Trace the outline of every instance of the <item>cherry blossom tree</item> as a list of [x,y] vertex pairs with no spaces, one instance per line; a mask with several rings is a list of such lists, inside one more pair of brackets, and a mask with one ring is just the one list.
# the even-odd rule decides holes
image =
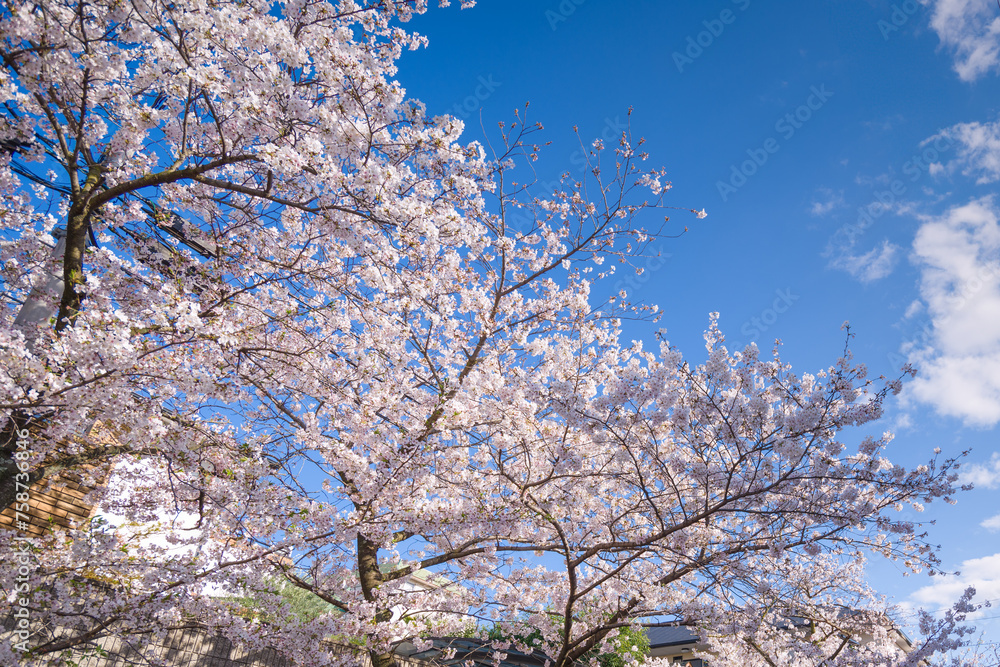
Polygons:
[[[460,142],[461,121],[427,114],[393,79],[397,57],[424,41],[401,27],[425,1],[6,0],[0,13],[0,168],[3,301],[0,310],[0,399],[7,421],[0,497],[15,499],[19,480],[115,467],[94,501],[125,523],[57,531],[34,545],[30,603],[34,631],[26,651],[0,645],[4,663],[55,664],[113,634],[141,651],[174,628],[200,627],[251,647],[275,647],[297,664],[395,664],[395,646],[477,628],[503,638],[536,635],[559,667],[611,651],[623,629],[651,623],[689,624],[720,657],[735,644],[760,664],[905,664],[885,603],[864,586],[860,563],[869,556],[897,559],[914,571],[938,565],[921,528],[895,512],[953,494],[955,461],[938,458],[910,471],[887,460],[888,433],[849,448],[839,434],[877,419],[898,382],[870,381],[848,353],[824,372],[801,375],[755,349],[728,350],[713,318],[706,334],[707,362],[692,366],[664,339],[651,351],[618,335],[627,295],[603,301],[590,293],[670,227],[651,228],[670,186],[626,133],[611,151],[593,143],[586,180],[535,196],[523,175],[539,151],[522,111],[489,149]],[[301,617],[273,582],[306,590],[330,611]],[[920,656],[955,648],[956,628],[929,628]],[[17,592],[17,562],[6,552],[0,572],[4,594]],[[17,438],[31,442],[28,472],[18,467]],[[417,570],[434,572],[435,586],[412,586]]]

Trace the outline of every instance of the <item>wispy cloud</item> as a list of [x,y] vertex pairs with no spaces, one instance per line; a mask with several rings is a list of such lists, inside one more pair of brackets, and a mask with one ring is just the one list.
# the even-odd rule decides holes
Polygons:
[[876,131],[885,132],[891,131],[893,129],[899,124],[905,120],[905,118],[902,114],[896,113],[878,120],[863,121],[862,124],[865,128]]
[[903,347],[910,361],[919,371],[917,377],[909,384],[904,397],[933,405],[939,413],[961,418],[970,425],[991,426],[1000,422],[1000,214],[988,196],[951,209],[939,217],[924,216],[913,245],[912,260],[920,270],[920,294],[930,320],[926,329],[931,334],[921,341]]
[[980,526],[992,532],[1000,531],[1000,514],[998,514],[989,518],[988,518],[980,523]]
[[[962,484],[972,484],[978,488],[993,489],[1000,488],[1000,453],[993,453],[991,459],[987,462],[979,464],[963,465],[963,469],[958,481]],[[1000,515],[998,515],[991,520],[1000,521]]]
[[810,214],[814,216],[821,217],[826,215],[845,204],[845,200],[841,194],[827,188],[821,188],[819,192],[820,196],[811,203],[810,210]]
[[[910,606],[918,606],[933,611],[949,608],[962,594],[965,589],[971,586],[975,588],[978,600],[995,600],[1000,598],[1000,552],[986,557],[967,560],[961,563],[958,573],[954,575],[936,576],[933,584],[920,588],[909,598]],[[983,614],[983,610],[970,615],[970,621]]]
[[1000,70],[1000,17],[994,4],[980,0],[921,0],[923,4],[932,6],[931,27],[938,35],[944,48],[952,53],[954,60],[954,69],[962,80],[971,82],[993,70]]
[[871,282],[888,276],[895,266],[898,247],[885,239],[881,245],[862,255],[856,255],[844,252],[833,259],[830,263],[831,267],[847,271],[851,276],[864,283]]
[[958,170],[964,175],[976,179],[977,184],[988,184],[1000,180],[1000,121],[983,123],[975,122],[957,124],[928,139],[924,143],[943,138],[958,144],[956,157],[943,166],[932,165],[932,175],[936,175],[942,171],[952,172]]

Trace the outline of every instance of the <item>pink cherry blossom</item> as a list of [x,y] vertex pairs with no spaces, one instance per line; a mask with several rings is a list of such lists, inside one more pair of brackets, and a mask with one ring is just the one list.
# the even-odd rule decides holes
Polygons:
[[[654,235],[641,227],[671,207],[665,198],[671,186],[625,133],[610,164],[554,191],[534,193],[520,184],[519,160],[538,152],[525,108],[490,148],[462,141],[459,120],[427,114],[394,78],[399,54],[426,41],[399,26],[428,8],[426,1],[8,0],[0,14],[0,229],[0,399],[8,425],[31,433],[30,455],[15,459],[13,439],[5,443],[0,493],[6,507],[16,496],[16,461],[27,460],[34,478],[74,470],[92,481],[110,471],[94,497],[100,519],[34,542],[29,580],[33,635],[22,653],[8,635],[0,649],[3,664],[48,665],[114,635],[143,651],[173,628],[199,627],[252,649],[273,647],[298,665],[394,664],[398,644],[469,631],[524,638],[535,630],[554,664],[566,667],[613,648],[619,629],[665,619],[697,629],[717,664],[903,665],[962,647],[967,596],[943,625],[928,618],[914,654],[904,655],[886,602],[864,584],[864,558],[888,558],[913,571],[937,568],[935,551],[921,526],[901,519],[895,509],[952,498],[956,463],[937,456],[913,471],[890,463],[888,433],[849,448],[840,433],[876,421],[896,381],[872,380],[846,356],[815,375],[797,374],[776,355],[762,360],[756,347],[730,351],[713,317],[706,332],[706,363],[689,363],[664,339],[654,351],[620,338],[620,318],[649,315],[641,306],[595,303],[616,267],[638,258]],[[14,533],[0,539],[0,583],[9,605],[19,604]],[[287,587],[325,609],[305,619],[291,609]]]

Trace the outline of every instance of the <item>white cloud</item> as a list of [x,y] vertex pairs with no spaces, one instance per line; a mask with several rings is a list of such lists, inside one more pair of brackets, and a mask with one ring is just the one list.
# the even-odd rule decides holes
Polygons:
[[[989,462],[978,464],[963,464],[959,479],[959,483],[964,484],[972,484],[978,488],[993,489],[1000,488],[1000,453],[994,452]],[[1000,514],[990,520],[999,522],[997,526],[1000,529]]]
[[[1000,600],[1000,552],[992,555],[964,561],[961,565],[957,575],[934,576],[934,584],[920,588],[910,596],[909,601],[912,606],[918,606],[933,611],[947,608],[960,598],[965,589],[971,586],[975,588],[977,593],[975,600]],[[970,620],[983,615],[985,611],[994,611],[989,609],[969,615]]]
[[919,374],[908,386],[904,397],[933,405],[939,413],[959,417],[971,425],[990,426],[1000,422],[1000,214],[989,197],[950,209],[938,218],[923,217],[913,245],[912,260],[921,271],[920,293],[930,319],[924,338],[903,348]]
[[831,201],[827,201],[823,202],[813,202],[810,208],[810,214],[819,217],[823,216],[832,211],[835,206],[835,202]]
[[842,194],[833,191],[827,188],[821,188],[821,197],[817,200],[812,202],[810,209],[811,215],[819,217],[824,216],[839,207],[845,204]]
[[900,123],[905,121],[905,117],[901,114],[897,113],[879,120],[862,121],[862,125],[868,129],[885,132],[892,130]]
[[998,514],[985,520],[980,523],[980,526],[994,532],[1000,531],[1000,514]]
[[853,255],[846,251],[831,261],[830,265],[834,268],[844,270],[862,282],[871,282],[882,278],[890,274],[895,265],[898,247],[885,240],[882,245],[862,255]]
[[959,169],[963,175],[976,178],[976,184],[988,184],[1000,180],[1000,121],[983,123],[975,122],[957,124],[922,142],[922,146],[943,139],[957,144],[957,157],[944,165],[931,165],[930,174],[935,175],[943,171],[952,172]]
[[980,0],[921,0],[925,4],[931,4],[933,11],[930,24],[938,35],[943,46],[953,54],[954,68],[962,80],[971,82],[993,70],[1000,69],[1000,18],[993,3]]
[[912,418],[908,413],[900,413],[895,419],[892,431],[897,432],[909,430],[913,427]]
[[909,319],[913,317],[917,314],[923,311],[924,305],[922,301],[918,300],[913,300],[907,308],[904,315],[904,319]]

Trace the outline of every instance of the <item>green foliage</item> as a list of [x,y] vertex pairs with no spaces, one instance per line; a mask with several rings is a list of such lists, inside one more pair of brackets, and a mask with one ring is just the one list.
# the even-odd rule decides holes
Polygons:
[[[585,663],[591,662],[596,658],[599,667],[624,667],[633,661],[640,661],[649,654],[650,643],[644,628],[629,628],[620,628],[617,636],[610,641],[614,650],[599,654],[595,651],[585,656],[581,662]],[[546,648],[540,631],[536,629],[524,634],[508,635],[495,626],[487,634],[487,639],[516,642],[547,654]]]
[[274,610],[276,606],[269,596],[276,595],[287,605],[290,611],[302,622],[309,622],[326,613],[339,613],[338,608],[324,600],[310,591],[282,582],[274,580],[271,588],[258,595],[227,597],[222,599],[237,605],[241,614],[267,621],[275,620]]
[[286,585],[277,592],[288,604],[291,611],[303,621],[311,621],[326,613],[339,613],[339,609],[310,591],[291,585]]
[[474,623],[468,623],[461,631],[452,633],[452,636],[467,638],[473,638],[480,637],[482,633],[479,627]]
[[487,638],[492,641],[507,641],[525,645],[533,649],[544,650],[541,632],[537,629],[527,634],[517,634],[509,635],[505,633],[497,626],[492,626],[487,634]]
[[622,628],[619,633],[612,641],[614,648],[613,652],[604,653],[597,656],[600,667],[625,667],[629,662],[629,656],[633,656],[636,661],[641,661],[649,652],[650,643],[644,628]]

